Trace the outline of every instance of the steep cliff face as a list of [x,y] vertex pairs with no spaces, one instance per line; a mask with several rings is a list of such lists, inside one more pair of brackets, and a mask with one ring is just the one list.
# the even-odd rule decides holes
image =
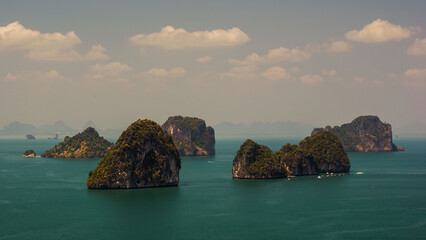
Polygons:
[[42,154],[41,157],[56,158],[99,158],[105,156],[106,152],[111,148],[113,144],[101,137],[95,129],[90,127],[82,132],[72,137],[65,137],[64,141],[58,145]]
[[383,123],[377,116],[360,116],[352,121],[351,123],[347,123],[340,126],[331,127],[327,126],[324,128],[316,128],[311,132],[313,134],[319,131],[330,131],[337,135],[341,141],[346,151],[352,151],[367,152],[371,151],[375,152],[384,151],[403,151],[404,149],[393,144],[391,125],[387,123]]
[[179,171],[181,167],[181,160],[171,137],[167,132],[163,131],[159,125],[150,120],[138,120],[130,125],[121,135],[117,142],[100,162],[96,168],[90,173],[87,182],[88,189],[138,188],[172,186],[177,186],[179,181]]
[[274,153],[267,147],[256,143],[251,140],[247,140],[239,149],[233,162],[233,178],[276,178],[290,176],[312,175],[329,172],[338,173],[342,173],[349,172],[350,168],[350,161],[340,141],[334,133],[323,131],[319,131],[312,136],[304,139],[298,145],[286,144],[279,150]]
[[267,147],[263,145],[260,145],[249,139],[242,144],[235,157],[233,161],[233,178],[276,178],[285,177],[287,173],[284,165],[280,163],[280,161],[274,153]]
[[174,116],[169,118],[162,126],[163,129],[173,136],[172,138],[181,156],[192,156],[196,155],[200,156],[211,155],[215,155],[215,138],[214,129],[211,127],[206,127],[205,121],[199,118],[191,117]]

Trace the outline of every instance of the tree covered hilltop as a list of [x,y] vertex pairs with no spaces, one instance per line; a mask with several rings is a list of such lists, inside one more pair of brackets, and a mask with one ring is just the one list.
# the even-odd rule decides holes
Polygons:
[[211,126],[206,127],[206,124],[204,120],[194,117],[171,116],[161,127],[170,134],[181,156],[198,156],[215,155],[215,135],[214,130]]
[[144,188],[149,187],[154,187],[177,186],[179,179],[179,171],[181,167],[181,159],[170,135],[161,128],[158,124],[151,120],[145,119],[134,122],[122,133],[117,142],[100,161],[95,169],[89,173],[87,183],[88,189]]
[[114,144],[101,137],[98,133],[93,127],[89,127],[82,132],[72,137],[66,136],[63,142],[51,149],[42,154],[41,157],[56,158],[99,158],[105,156],[106,153]]
[[299,145],[287,144],[275,153],[267,147],[256,143],[249,139],[242,144],[233,161],[233,168],[232,172],[234,178],[251,178],[256,179],[281,178],[291,176],[313,175],[330,172],[337,173],[344,173],[349,172],[351,166],[350,161],[340,141],[334,133],[321,131],[301,141]]
[[333,132],[342,142],[343,146],[346,151],[369,152],[396,151],[404,151],[404,148],[394,145],[392,138],[392,129],[390,124],[384,123],[376,116],[359,116],[350,123],[343,124],[343,125],[334,127],[328,126],[324,128],[317,128],[313,129],[312,134],[314,134],[319,131],[326,131]]

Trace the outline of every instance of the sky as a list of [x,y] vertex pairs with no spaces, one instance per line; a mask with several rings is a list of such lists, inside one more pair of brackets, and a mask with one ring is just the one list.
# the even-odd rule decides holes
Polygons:
[[349,1],[345,0],[321,1],[239,1],[80,1],[15,1],[1,0],[0,5],[0,128],[16,120],[21,122],[39,125],[61,120],[77,129],[91,119],[100,128],[123,128],[138,119],[149,118],[161,124],[171,115],[195,116],[205,119],[209,126],[225,121],[236,123],[291,121],[307,123],[317,126],[340,125],[362,115],[375,115],[397,127],[417,123],[426,124],[426,1]]

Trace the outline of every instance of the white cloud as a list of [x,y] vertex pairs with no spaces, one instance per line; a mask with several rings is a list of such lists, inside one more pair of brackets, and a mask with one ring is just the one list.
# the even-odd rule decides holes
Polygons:
[[140,76],[146,78],[153,78],[157,79],[162,78],[173,78],[182,77],[186,75],[186,70],[183,68],[179,67],[177,68],[173,68],[169,70],[168,70],[161,68],[152,68],[145,72],[140,73]]
[[331,42],[327,47],[327,51],[329,52],[336,53],[341,53],[350,51],[352,49],[352,45],[349,43],[345,41],[333,41],[335,42]]
[[405,78],[406,76],[406,80],[405,84],[409,86],[416,87],[426,87],[426,68],[422,69],[408,69],[404,74]]
[[55,70],[48,71],[46,72],[38,70],[36,71],[26,71],[14,73],[9,72],[3,79],[6,82],[27,81],[49,82],[51,82],[59,80],[63,80],[64,78],[60,73]]
[[103,79],[110,78],[123,79],[125,78],[125,74],[132,71],[133,69],[127,65],[119,62],[111,62],[113,63],[103,64],[96,64],[91,67],[91,72],[90,76],[94,79]]
[[274,66],[276,67],[272,67],[266,70],[265,72],[261,73],[261,76],[269,80],[274,81],[282,80],[286,80],[290,79],[290,75],[285,69],[278,66]]
[[312,55],[307,46],[303,49],[298,47],[290,49],[283,47],[279,47],[281,48],[277,48],[269,50],[267,54],[263,56],[260,56],[255,53],[253,53],[245,58],[244,60],[229,59],[229,63],[233,65],[240,65],[261,64],[269,63],[288,62],[300,62],[305,61],[311,58]]
[[404,28],[399,25],[395,25],[385,20],[378,19],[366,25],[360,30],[353,30],[346,33],[345,36],[348,40],[361,42],[368,43],[373,43],[384,42],[392,40],[399,40],[410,37],[413,32],[408,28]]
[[79,61],[102,60],[108,59],[108,56],[104,53],[105,49],[100,45],[93,45],[87,54],[83,55],[77,52],[74,48],[77,45],[81,43],[81,41],[77,35],[73,31],[63,34],[58,32],[52,33],[44,33],[26,28],[18,22],[14,22],[4,26],[0,26],[0,52],[5,51],[15,51],[20,50],[27,51],[27,58],[37,61]]
[[218,29],[210,31],[203,31],[189,32],[182,28],[175,28],[171,26],[166,26],[161,29],[161,31],[149,34],[139,34],[134,36],[129,39],[133,44],[143,47],[145,46],[158,47],[168,50],[172,50],[188,48],[204,48],[227,47],[238,46],[246,43],[250,40],[246,33],[245,33],[236,27],[226,30]]
[[203,56],[205,57],[201,57],[195,60],[198,62],[201,63],[206,63],[211,61],[213,59],[209,56]]
[[323,81],[323,78],[321,76],[317,75],[305,75],[300,78],[300,79],[302,82],[304,84],[308,86],[314,86]]
[[324,70],[322,71],[322,75],[331,76],[335,76],[337,74],[336,70],[332,69],[330,70]]
[[416,39],[414,43],[407,49],[407,53],[410,55],[415,55],[419,56],[422,55],[422,56],[426,55],[426,38],[422,39]]

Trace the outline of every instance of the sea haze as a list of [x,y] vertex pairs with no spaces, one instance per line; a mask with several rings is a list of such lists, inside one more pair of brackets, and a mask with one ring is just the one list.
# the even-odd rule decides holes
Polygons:
[[[267,180],[241,180],[232,178],[232,159],[245,138],[218,138],[216,146],[216,157],[183,157],[179,187],[124,190],[88,190],[85,183],[90,170],[94,169],[100,159],[65,159],[23,158],[19,156],[27,149],[33,149],[39,154],[59,143],[57,140],[0,139],[0,235],[0,239],[165,239],[350,239],[422,239],[426,234],[426,146],[426,139],[409,139],[399,138],[397,144],[405,146],[406,152],[370,153],[349,153],[352,166],[350,175],[318,179],[314,176]],[[287,142],[296,143],[302,139],[268,138],[253,138],[258,142],[276,150]]]

